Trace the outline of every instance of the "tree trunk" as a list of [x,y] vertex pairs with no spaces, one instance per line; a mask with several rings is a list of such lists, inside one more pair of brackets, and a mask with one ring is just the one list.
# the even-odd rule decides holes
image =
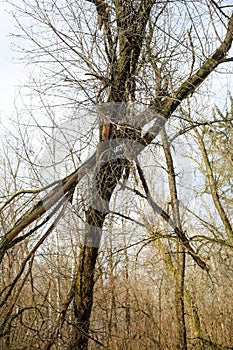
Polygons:
[[[187,346],[186,328],[185,319],[184,291],[185,269],[185,251],[183,247],[179,241],[177,244],[176,275],[176,279],[175,304],[177,317],[178,331],[178,338],[177,349],[187,350]],[[176,184],[175,173],[172,156],[170,151],[170,147],[165,129],[165,128],[161,131],[164,152],[166,160],[168,176],[170,193],[171,202],[173,218],[175,224],[181,232],[182,230],[179,209],[179,204]]]
[[104,208],[103,212],[91,207],[86,211],[86,231],[84,235],[84,241],[80,250],[78,271],[76,277],[76,287],[74,305],[75,323],[73,329],[73,334],[70,345],[70,350],[88,350],[88,336],[91,312],[93,301],[94,275],[99,246],[100,245],[102,230],[105,218],[108,212],[109,203],[113,192],[122,174],[127,161],[124,159],[117,159],[115,160],[109,160],[109,162],[105,163],[97,169],[96,180],[94,184],[95,189],[97,189],[99,197],[97,200],[104,201]]

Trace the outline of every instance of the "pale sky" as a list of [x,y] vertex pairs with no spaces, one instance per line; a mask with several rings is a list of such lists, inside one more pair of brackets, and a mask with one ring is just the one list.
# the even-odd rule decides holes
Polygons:
[[5,1],[0,1],[0,118],[4,119],[10,115],[14,112],[14,101],[17,95],[17,87],[23,80],[25,76],[24,66],[23,63],[15,63],[15,58],[17,58],[17,53],[13,51],[13,46],[12,44],[14,39],[10,37],[10,33],[16,33],[15,23],[13,18],[8,14],[9,6]]
[[[17,33],[17,29],[13,18],[7,11],[9,11],[10,7],[5,0],[0,0],[0,121],[11,116],[15,113],[15,109],[14,102],[20,92],[18,86],[23,84],[23,82],[27,80],[27,70],[23,62],[16,61],[17,54],[14,50],[13,40],[16,40],[9,35],[12,33]],[[223,94],[222,98],[225,99],[226,90],[227,88],[231,90],[232,82],[232,68],[228,71],[231,73],[227,77],[224,75],[220,76],[216,82],[216,90],[220,90]],[[233,49],[231,49],[231,53],[233,53]],[[222,102],[218,100],[217,103]],[[232,66],[232,64],[228,66]]]

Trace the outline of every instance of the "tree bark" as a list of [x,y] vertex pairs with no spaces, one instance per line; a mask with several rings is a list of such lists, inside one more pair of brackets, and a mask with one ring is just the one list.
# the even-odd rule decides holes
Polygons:
[[89,207],[86,213],[86,231],[84,235],[84,241],[81,247],[79,257],[79,264],[76,277],[74,305],[75,322],[73,329],[73,334],[70,345],[70,350],[80,349],[81,350],[85,350],[88,348],[89,330],[90,320],[93,301],[94,275],[96,262],[98,255],[98,251],[101,239],[102,229],[106,215],[107,215],[109,203],[113,192],[123,172],[126,163],[126,159],[116,159],[103,164],[98,170],[96,176],[96,183],[93,185],[97,188],[99,196],[99,200],[103,200],[105,204],[104,213],[95,208]]

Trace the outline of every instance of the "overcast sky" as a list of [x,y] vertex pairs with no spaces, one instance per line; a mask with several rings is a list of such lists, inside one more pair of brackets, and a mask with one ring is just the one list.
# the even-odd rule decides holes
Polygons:
[[[22,85],[23,81],[27,79],[26,69],[23,63],[16,62],[17,54],[13,49],[13,38],[9,35],[12,33],[17,33],[14,20],[8,12],[10,7],[4,0],[0,0],[0,117],[3,122],[3,118],[7,118],[15,113],[14,101],[17,96],[18,89],[17,86]],[[216,83],[215,88],[219,93],[219,90],[222,91],[222,96],[220,95],[223,100],[225,99],[226,90],[229,89],[231,90],[232,84],[232,69],[229,69],[230,74],[228,76],[224,75],[218,77],[218,81]],[[217,97],[216,103],[221,103],[222,101],[217,99],[220,97]],[[230,52],[233,53],[233,47]]]
[[8,13],[9,7],[5,1],[0,1],[0,118],[2,119],[7,117],[13,113],[14,109],[14,101],[17,94],[17,86],[20,82],[25,77],[25,73],[23,64],[17,63],[15,62],[15,58],[17,58],[17,54],[13,50],[13,44],[12,46],[13,39],[10,34],[16,31],[14,20]]

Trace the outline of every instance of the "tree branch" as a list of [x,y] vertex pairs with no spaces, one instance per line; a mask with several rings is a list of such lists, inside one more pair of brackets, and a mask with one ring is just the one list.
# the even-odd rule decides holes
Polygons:
[[176,233],[179,240],[182,244],[187,250],[197,264],[204,270],[208,271],[209,269],[205,262],[199,257],[191,246],[190,246],[188,238],[186,237],[184,232],[177,226],[168,213],[165,212],[153,199],[146,181],[142,168],[137,163],[137,168],[140,179],[143,187],[146,194],[146,198],[155,212],[161,216],[174,230],[175,234]]

